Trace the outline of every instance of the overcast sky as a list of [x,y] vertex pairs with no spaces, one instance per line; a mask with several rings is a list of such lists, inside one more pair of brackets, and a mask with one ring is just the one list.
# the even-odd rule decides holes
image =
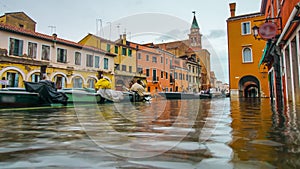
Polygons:
[[37,22],[36,32],[47,34],[57,33],[58,37],[77,42],[89,33],[97,34],[111,40],[116,40],[120,33],[127,33],[128,40],[140,43],[155,42],[155,43],[185,39],[188,37],[189,30],[193,15],[192,11],[196,11],[196,15],[200,29],[200,33],[203,34],[203,46],[208,49],[211,54],[211,61],[212,71],[215,71],[218,80],[228,83],[227,38],[226,20],[230,17],[229,3],[233,2],[237,2],[236,15],[259,12],[260,8],[261,0],[211,0],[207,1],[201,0],[137,0],[73,0],[0,0],[0,14],[23,11],[30,17]]

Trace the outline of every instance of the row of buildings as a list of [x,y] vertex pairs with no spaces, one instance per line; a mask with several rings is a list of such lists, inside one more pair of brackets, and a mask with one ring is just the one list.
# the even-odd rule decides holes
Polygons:
[[300,4],[299,0],[262,0],[260,12],[236,16],[235,14],[236,4],[231,2],[230,7],[231,16],[227,19],[228,41],[228,54],[230,87],[231,97],[249,97],[253,96],[258,97],[270,97],[272,102],[279,108],[283,108],[287,103],[300,104],[300,71],[299,67],[300,59]]
[[80,88],[84,87],[93,88],[96,81],[98,80],[97,73],[101,71],[107,78],[111,80],[113,88],[117,90],[123,90],[124,86],[128,88],[133,79],[142,79],[147,85],[147,91],[151,92],[164,91],[195,92],[202,90],[207,90],[215,84],[216,78],[211,76],[210,59],[210,54],[208,50],[202,48],[202,43],[200,31],[195,15],[188,35],[188,39],[180,41],[158,44],[139,44],[126,40],[126,34],[120,35],[120,38],[115,41],[108,40],[90,33],[84,37],[78,42],[71,41],[60,38],[57,34],[49,35],[38,33],[35,29],[37,23],[23,12],[15,12],[13,13],[7,13],[0,17],[0,76],[2,80],[8,82],[8,87],[24,87],[23,81],[28,81],[37,82],[40,78],[40,73],[45,73],[48,79],[54,81],[58,88]]

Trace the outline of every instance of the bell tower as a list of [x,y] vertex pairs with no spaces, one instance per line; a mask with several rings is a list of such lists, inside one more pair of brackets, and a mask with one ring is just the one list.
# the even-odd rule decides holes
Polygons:
[[191,25],[189,37],[190,47],[198,49],[202,49],[202,40],[201,42],[202,35],[200,33],[200,29],[197,22],[195,14],[197,12],[193,11],[194,16],[193,18],[192,25]]

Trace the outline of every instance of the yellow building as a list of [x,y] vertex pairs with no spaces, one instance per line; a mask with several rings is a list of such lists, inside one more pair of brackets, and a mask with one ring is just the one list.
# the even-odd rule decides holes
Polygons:
[[260,13],[254,13],[245,15],[235,16],[236,3],[231,3],[230,6],[231,16],[227,20],[228,51],[229,77],[230,93],[231,97],[269,97],[269,91],[268,82],[267,69],[264,64],[260,65],[260,61],[266,41],[261,40],[259,41],[253,37],[251,29],[254,25],[259,24],[258,20],[264,19],[264,16]]
[[[23,81],[29,81],[36,82],[40,80],[40,73],[45,73],[48,79],[55,82],[57,88],[80,88],[85,87],[94,88],[94,85],[97,79],[97,72],[102,71],[107,72],[107,76],[111,77],[114,73],[114,66],[113,62],[115,55],[99,49],[81,45],[77,43],[59,38],[55,33],[51,36],[35,32],[35,28],[31,28],[31,25],[35,25],[35,22],[30,19],[27,15],[22,12],[17,13],[9,13],[1,17],[6,19],[1,20],[0,27],[0,47],[1,51],[0,62],[0,77],[8,80],[8,87],[24,87]],[[10,15],[20,18],[19,20],[15,19],[11,20]]]
[[119,39],[114,42],[100,37],[92,34],[88,34],[88,35],[83,38],[83,39],[79,41],[80,44],[97,48],[116,55],[114,59],[114,74],[113,87],[114,85],[116,90],[123,90],[123,86],[129,88],[130,83],[133,79],[137,79],[138,78],[144,80],[146,79],[146,76],[142,74],[137,73],[137,49],[131,46],[130,43],[132,42],[127,41],[126,36],[126,34],[121,35]]

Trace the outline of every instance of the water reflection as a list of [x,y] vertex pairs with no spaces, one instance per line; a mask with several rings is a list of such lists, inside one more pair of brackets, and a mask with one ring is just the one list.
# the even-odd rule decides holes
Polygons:
[[250,167],[271,168],[299,168],[300,164],[298,160],[300,156],[299,151],[300,145],[299,138],[299,120],[297,110],[299,108],[287,109],[282,112],[277,112],[270,104],[269,99],[238,99],[240,100],[231,101],[231,114],[233,121],[231,124],[233,131],[233,140],[230,144],[234,152],[234,155],[232,159],[235,167],[245,167],[252,168]]
[[79,106],[74,108],[38,109],[0,111],[0,168],[111,168],[253,168],[300,168],[299,157],[300,146],[299,129],[299,107],[292,107],[282,112],[274,112],[268,99],[250,99],[182,100],[154,100],[150,103],[91,105]]

